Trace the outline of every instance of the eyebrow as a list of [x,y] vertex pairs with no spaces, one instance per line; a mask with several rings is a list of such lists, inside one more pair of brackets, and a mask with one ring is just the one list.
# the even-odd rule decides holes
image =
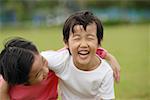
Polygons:
[[36,73],[35,78],[37,77],[41,70],[41,69]]

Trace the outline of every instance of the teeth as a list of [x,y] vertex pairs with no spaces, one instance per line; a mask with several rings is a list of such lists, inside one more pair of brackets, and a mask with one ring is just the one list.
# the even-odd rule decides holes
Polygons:
[[84,55],[89,54],[89,52],[87,51],[80,51],[79,54]]

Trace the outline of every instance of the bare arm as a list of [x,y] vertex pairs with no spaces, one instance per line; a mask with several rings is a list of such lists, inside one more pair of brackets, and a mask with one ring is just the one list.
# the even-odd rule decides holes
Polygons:
[[119,83],[120,79],[120,66],[117,60],[114,56],[109,53],[107,53],[104,59],[106,59],[111,66],[113,70],[114,77],[117,83]]
[[[1,78],[0,81],[0,100],[10,100],[10,98],[8,94],[8,91],[9,87],[6,81],[5,82],[3,78]],[[0,77],[1,77],[1,76],[0,75]]]

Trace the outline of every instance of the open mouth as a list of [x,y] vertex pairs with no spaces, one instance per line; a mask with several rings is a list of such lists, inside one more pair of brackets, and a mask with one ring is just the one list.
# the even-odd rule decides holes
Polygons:
[[86,57],[87,59],[88,55],[90,52],[86,50],[82,50],[78,52],[78,53],[80,57],[81,58],[85,59]]

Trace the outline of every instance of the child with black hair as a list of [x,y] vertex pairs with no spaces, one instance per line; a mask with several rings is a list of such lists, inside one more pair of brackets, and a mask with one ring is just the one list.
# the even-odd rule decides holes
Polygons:
[[[4,79],[5,80],[0,79],[0,86],[1,90],[0,95],[0,100],[8,100],[5,98],[9,98],[9,96],[11,100],[45,100],[57,100],[58,96],[57,90],[58,80],[57,75],[56,77],[55,73],[50,70],[49,70],[47,61],[41,56],[36,47],[33,43],[22,38],[14,38],[6,43],[5,46],[0,55],[0,73],[3,77]],[[10,87],[9,91],[9,95],[8,97],[7,93],[8,92],[6,84],[3,84],[4,86],[2,87],[2,82],[4,82],[4,80],[6,81]]]
[[44,58],[48,61],[50,69],[52,69],[59,78],[60,78],[59,85],[61,93],[62,100],[87,100],[114,99],[115,97],[114,90],[114,86],[113,71],[108,63],[104,60],[99,57],[96,53],[97,49],[101,46],[101,42],[103,38],[103,28],[102,24],[99,19],[95,16],[94,16],[92,12],[86,11],[80,11],[82,12],[77,12],[71,15],[66,21],[63,28],[63,37],[65,44],[66,45],[68,49],[63,50],[58,53],[55,53],[51,51],[46,51],[41,53]]

